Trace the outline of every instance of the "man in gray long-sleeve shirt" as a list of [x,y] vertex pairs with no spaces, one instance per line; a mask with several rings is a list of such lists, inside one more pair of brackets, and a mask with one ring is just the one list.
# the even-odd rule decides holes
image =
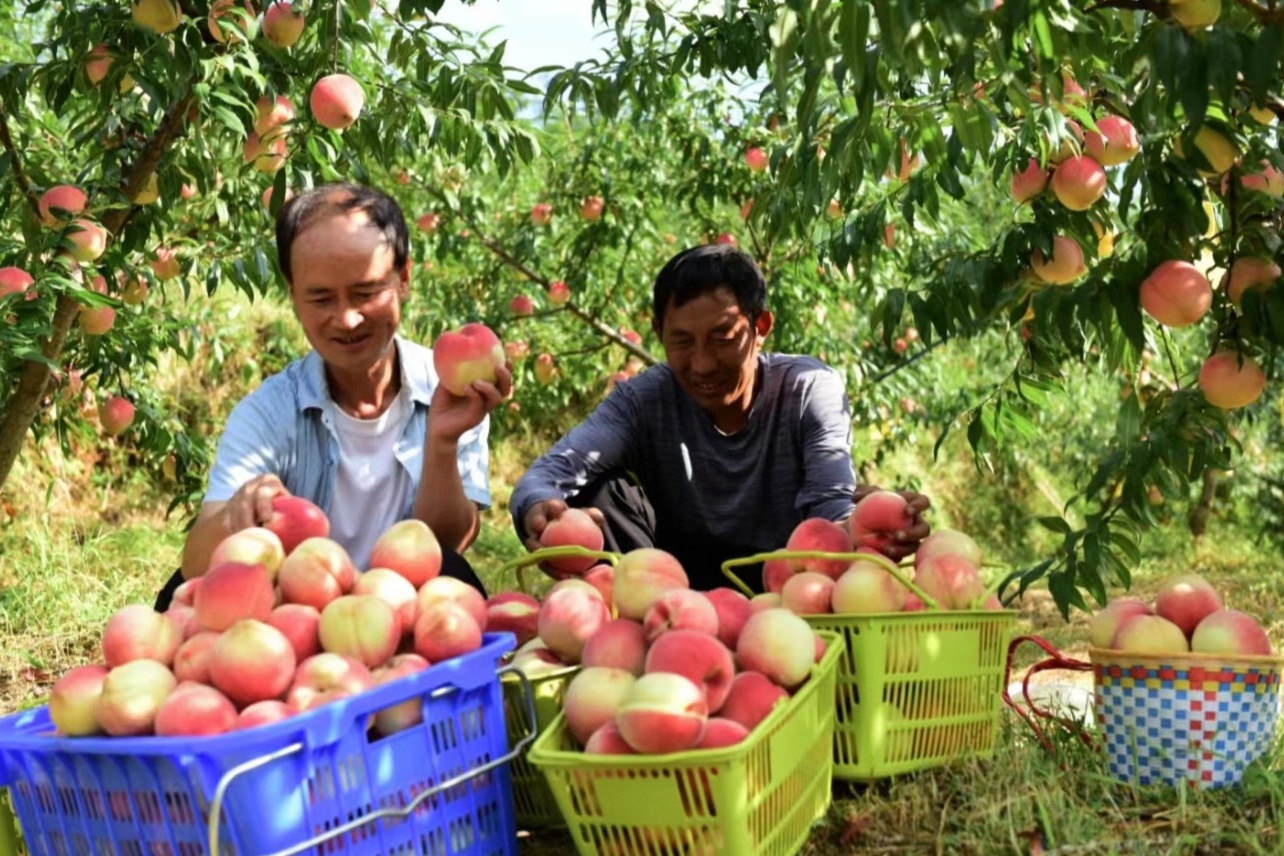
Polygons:
[[[852,458],[850,413],[842,376],[813,357],[760,353],[774,319],[765,306],[765,281],[750,256],[730,246],[714,245],[688,249],[671,260],[657,277],[653,304],[655,327],[666,352],[666,361],[619,385],[595,411],[532,465],[511,494],[510,506],[518,535],[532,548],[544,526],[569,504],[586,508],[604,525],[608,549],[624,552],[642,546],[655,546],[676,555],[698,591],[725,584],[718,566],[726,559],[782,548],[798,522],[814,516],[841,522],[850,515],[857,492]],[[925,496],[909,495],[916,525],[902,534],[903,553],[911,552],[928,529],[919,516],[929,504]],[[760,572],[747,568],[746,582],[761,590]]]

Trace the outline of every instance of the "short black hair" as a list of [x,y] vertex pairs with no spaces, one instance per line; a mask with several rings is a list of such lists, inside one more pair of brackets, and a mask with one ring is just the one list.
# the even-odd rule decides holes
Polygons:
[[374,226],[384,233],[386,240],[394,249],[394,269],[400,271],[409,260],[409,231],[403,211],[392,197],[374,188],[350,182],[340,182],[322,185],[303,192],[288,200],[280,209],[275,225],[278,260],[281,271],[287,283],[292,283],[292,267],[290,257],[293,242],[300,233],[323,215],[364,211]]
[[753,321],[766,307],[766,284],[763,274],[749,254],[729,244],[712,244],[685,249],[669,260],[657,276],[653,291],[653,322],[657,331],[662,331],[664,313],[672,299],[675,309],[702,295],[726,288],[733,292],[740,310]]

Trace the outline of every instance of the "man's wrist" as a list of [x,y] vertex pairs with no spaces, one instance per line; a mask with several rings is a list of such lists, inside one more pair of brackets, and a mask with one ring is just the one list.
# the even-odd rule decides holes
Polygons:
[[456,459],[458,452],[458,438],[439,437],[429,433],[425,441],[425,457],[432,460]]

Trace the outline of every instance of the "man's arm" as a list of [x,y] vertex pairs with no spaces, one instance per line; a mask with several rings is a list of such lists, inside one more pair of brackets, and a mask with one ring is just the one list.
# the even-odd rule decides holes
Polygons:
[[489,498],[488,479],[488,416],[512,391],[511,371],[507,367],[497,371],[497,383],[475,382],[461,396],[454,395],[440,383],[435,390],[429,409],[421,477],[412,515],[427,524],[444,546],[461,553],[474,541],[479,529],[478,504],[486,504]]
[[[539,532],[527,532],[527,515],[536,504],[555,500],[563,502],[602,475],[619,467],[634,465],[640,439],[636,414],[638,410],[631,390],[618,386],[591,414],[531,465],[515,487],[510,499],[510,510],[518,538],[530,547],[529,539],[537,537]],[[547,515],[532,515],[532,519],[547,522]]]
[[835,371],[821,371],[816,374],[802,409],[802,439],[804,484],[797,497],[795,507],[802,518],[819,517],[834,521],[844,521],[851,513],[856,480],[851,453],[851,416],[846,392],[841,377]]
[[245,399],[234,408],[222,435],[211,470],[207,492],[196,521],[185,538],[180,569],[187,580],[202,575],[208,570],[210,556],[219,543],[232,533],[265,523],[272,516],[272,500],[276,495],[289,493],[280,479],[279,457],[274,444],[282,433],[274,429],[269,415],[252,399]]

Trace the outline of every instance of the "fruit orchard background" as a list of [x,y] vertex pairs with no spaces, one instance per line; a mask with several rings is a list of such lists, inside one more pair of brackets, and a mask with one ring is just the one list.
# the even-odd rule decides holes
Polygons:
[[[872,481],[939,488],[937,521],[987,533],[1014,576],[1009,592],[1045,582],[1064,615],[1127,585],[1150,526],[1185,516],[1196,533],[1241,511],[1251,537],[1278,538],[1284,505],[1277,353],[1284,334],[1282,290],[1257,288],[1236,308],[1217,283],[1239,256],[1279,257],[1278,198],[1240,180],[1284,163],[1276,133],[1284,12],[1246,0],[1226,2],[1213,26],[1182,25],[1207,0],[1071,2],[740,2],[676,13],[657,3],[591,3],[598,19],[617,34],[606,59],[526,74],[504,67],[503,46],[485,46],[433,18],[442,1],[308,3],[301,38],[289,48],[271,44],[255,24],[243,39],[212,39],[208,4],[183,0],[179,26],[163,35],[140,25],[170,0],[76,4],[22,3],[0,12],[0,264],[29,271],[33,286],[0,299],[0,494],[14,526],[24,526],[73,484],[119,487],[144,479],[168,496],[176,529],[196,507],[222,420],[235,399],[306,347],[284,307],[264,195],[348,177],[393,191],[412,220],[435,215],[414,237],[415,284],[404,332],[423,341],[467,320],[487,321],[514,347],[518,393],[495,423],[498,533],[505,525],[502,501],[523,463],[598,402],[614,373],[663,356],[647,325],[650,281],[669,255],[696,242],[735,238],[768,272],[777,350],[817,354],[845,373],[852,398],[857,465]],[[1140,136],[1137,157],[1108,169],[1109,191],[1084,211],[1069,211],[1050,191],[1021,206],[1007,192],[1012,172],[1051,155],[1081,127],[1109,115],[1127,116]],[[1162,261],[1194,261],[1214,284],[1212,308],[1196,325],[1167,329],[1139,309],[1141,284]],[[36,206],[42,191],[59,183],[80,186],[111,239],[104,254],[77,272],[57,255],[72,233],[42,224]],[[1203,360],[1224,345],[1258,361],[1270,379],[1257,402],[1229,412],[1208,404],[1195,381]],[[341,132],[319,126],[307,105],[314,81],[335,71],[350,74],[366,93],[359,119]],[[292,100],[283,166],[245,160],[259,99]],[[1069,286],[1044,285],[1029,270],[1033,253],[1050,254],[1056,234],[1081,245],[1087,270]],[[132,400],[137,417],[120,438],[104,436],[96,405],[116,394]],[[1219,133],[1239,155],[1224,184],[1202,143],[1201,128]],[[116,311],[106,334],[87,334],[81,307]],[[95,85],[86,61],[100,44],[113,60]],[[533,298],[535,315],[515,318],[508,305],[519,294]],[[752,146],[768,153],[768,170],[751,171],[743,154]],[[552,354],[557,371],[547,384],[535,372],[540,353]],[[600,220],[581,216],[582,201],[598,195],[604,204]],[[963,453],[974,470],[932,480]],[[141,303],[124,298],[139,275],[150,285]],[[553,281],[568,285],[569,304],[548,300]],[[164,280],[168,250],[179,259],[179,275]],[[553,211],[543,226],[529,216],[541,202]],[[222,22],[251,20],[219,6]],[[154,176],[158,199],[140,205]],[[517,544],[480,544],[500,555]]]

